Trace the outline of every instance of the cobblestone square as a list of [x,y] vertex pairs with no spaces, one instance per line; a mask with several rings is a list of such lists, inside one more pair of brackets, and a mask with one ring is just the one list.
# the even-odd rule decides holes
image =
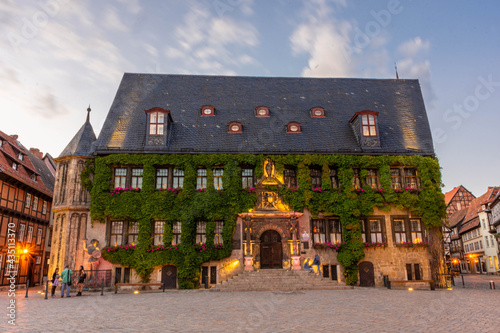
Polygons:
[[[382,288],[356,288],[349,290],[276,292],[254,292],[214,293],[202,290],[184,291],[152,291],[135,294],[125,291],[116,295],[112,292],[98,293],[87,293],[82,297],[65,298],[56,297],[45,300],[39,289],[31,290],[29,298],[25,298],[25,290],[19,290],[16,296],[16,326],[7,325],[7,306],[10,299],[5,291],[0,292],[0,304],[4,313],[0,328],[1,332],[210,332],[348,332],[361,331],[384,332],[499,332],[498,323],[492,309],[500,309],[500,290],[488,290],[483,282],[478,289],[464,288],[459,284],[452,290],[421,291],[389,290]],[[485,309],[485,299],[489,303]]]

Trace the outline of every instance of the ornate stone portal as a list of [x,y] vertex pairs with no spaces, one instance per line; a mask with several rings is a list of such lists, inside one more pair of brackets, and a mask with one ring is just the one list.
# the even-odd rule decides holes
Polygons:
[[273,268],[296,269],[300,269],[300,259],[298,239],[298,223],[297,218],[304,214],[291,211],[277,192],[266,188],[266,186],[284,186],[276,176],[275,165],[269,157],[264,163],[263,168],[263,176],[256,185],[257,197],[257,202],[255,208],[252,212],[238,214],[243,220],[244,240],[245,270],[249,271],[262,268]]

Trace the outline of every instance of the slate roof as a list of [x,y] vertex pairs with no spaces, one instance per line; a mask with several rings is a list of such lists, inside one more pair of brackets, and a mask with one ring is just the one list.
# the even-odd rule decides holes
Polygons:
[[[4,141],[0,149],[0,176],[5,176],[9,178],[14,179],[52,198],[55,179],[46,164],[27,149],[15,138],[0,131],[0,140]],[[14,162],[18,165],[17,170],[12,168],[12,163]],[[23,153],[24,157],[21,161],[18,156],[19,153]],[[34,173],[37,177],[37,181],[34,181],[31,177]]]
[[92,127],[89,121],[89,117],[87,117],[87,120],[70,142],[65,148],[58,158],[69,156],[91,156],[93,149],[93,144],[96,140],[96,137]]
[[[124,153],[244,153],[277,154],[288,153],[363,154],[434,155],[432,137],[418,80],[323,78],[292,78],[143,74],[125,73],[95,146],[95,154]],[[355,113],[364,110],[379,111],[379,126],[381,149],[362,150],[348,122]],[[157,150],[146,147],[147,118],[144,111],[157,107],[169,110],[174,122],[166,144]],[[228,133],[228,123],[234,121],[242,122],[243,133]],[[302,133],[287,133],[286,124],[293,121],[301,123]],[[325,118],[312,118],[309,110],[317,105],[325,109]],[[256,106],[266,106],[270,108],[270,117],[255,117]],[[201,116],[200,108],[204,105],[214,105],[215,116]]]

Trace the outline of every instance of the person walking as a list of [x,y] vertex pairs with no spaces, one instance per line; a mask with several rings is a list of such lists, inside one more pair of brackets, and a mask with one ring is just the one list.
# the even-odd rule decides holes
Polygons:
[[52,281],[52,286],[51,295],[54,299],[55,295],[55,293],[56,289],[59,284],[59,277],[60,277],[59,273],[59,269],[57,268],[56,267],[54,274],[53,272]]
[[83,266],[80,266],[79,274],[79,278],[77,288],[78,286],[78,292],[76,296],[82,296],[82,294],[84,282],[86,278],[86,274],[84,270]]
[[64,297],[64,291],[66,288],[66,297],[71,297],[70,294],[70,287],[72,282],[71,281],[71,275],[74,273],[69,269],[69,265],[66,265],[64,270],[61,273],[62,282],[61,289],[61,298]]
[[320,258],[318,254],[316,254],[313,261],[313,266],[317,265],[317,272],[318,276],[321,276],[320,263]]

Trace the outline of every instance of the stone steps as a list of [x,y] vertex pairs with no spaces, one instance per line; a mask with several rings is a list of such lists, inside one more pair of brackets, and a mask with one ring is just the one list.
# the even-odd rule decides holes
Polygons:
[[219,292],[244,291],[286,291],[309,290],[334,290],[351,289],[353,288],[327,278],[323,278],[311,272],[303,271],[291,271],[276,269],[267,269],[258,271],[244,272],[211,288],[210,291]]

